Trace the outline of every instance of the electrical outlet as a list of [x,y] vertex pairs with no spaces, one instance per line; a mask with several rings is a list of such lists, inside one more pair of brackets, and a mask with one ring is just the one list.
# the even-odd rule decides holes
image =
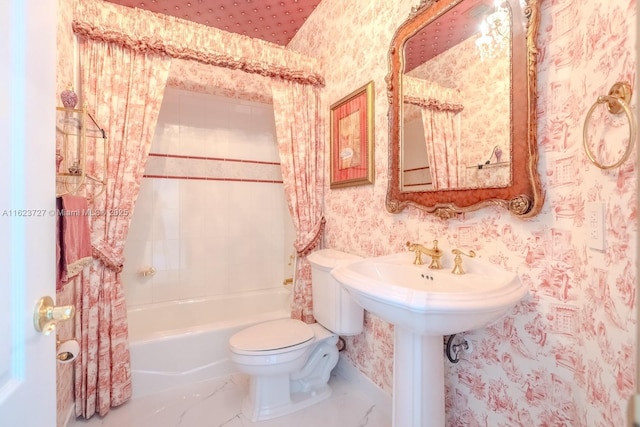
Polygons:
[[604,224],[604,215],[605,207],[603,202],[591,202],[586,204],[586,213],[588,246],[592,249],[601,251],[605,251]]

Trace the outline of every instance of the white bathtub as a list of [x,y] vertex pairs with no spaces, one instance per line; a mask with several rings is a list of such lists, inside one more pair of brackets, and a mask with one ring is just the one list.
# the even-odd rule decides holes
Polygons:
[[132,376],[133,398],[139,397],[208,379],[230,374],[236,370],[228,359],[228,338],[236,332],[250,325],[267,320],[290,317],[289,292],[283,288],[276,288],[272,290],[250,292],[234,295],[175,302],[153,304],[129,308],[128,313]]

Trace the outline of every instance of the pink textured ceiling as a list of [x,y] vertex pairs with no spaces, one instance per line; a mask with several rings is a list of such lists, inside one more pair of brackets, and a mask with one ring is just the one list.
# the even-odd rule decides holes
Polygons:
[[[174,16],[228,31],[271,42],[285,47],[322,0],[104,0],[128,7],[135,7]],[[461,3],[414,36],[405,51],[407,63],[405,71],[409,70],[465,39],[478,30],[479,16],[493,9],[493,0],[468,0]]]
[[227,31],[265,40],[279,45],[286,46],[316,7],[322,0],[105,0],[117,4],[130,7],[135,7],[174,16],[221,29]]
[[409,71],[463,41],[479,31],[480,22],[485,16],[494,10],[494,0],[468,0],[460,3],[415,34],[405,46],[405,58],[406,62],[405,71]]

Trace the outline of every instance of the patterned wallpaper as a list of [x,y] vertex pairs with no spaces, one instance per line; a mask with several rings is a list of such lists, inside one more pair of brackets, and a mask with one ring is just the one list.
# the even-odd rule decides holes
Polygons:
[[[464,334],[476,350],[455,365],[446,362],[447,413],[449,426],[624,426],[627,401],[634,389],[636,260],[636,172],[634,156],[618,169],[603,172],[588,162],[582,147],[582,128],[586,112],[599,95],[604,95],[617,80],[635,82],[635,0],[596,1],[541,0],[538,76],[538,140],[541,157],[539,167],[547,197],[542,213],[530,221],[517,220],[504,211],[490,208],[468,214],[462,219],[445,222],[411,208],[398,215],[387,214],[384,206],[387,180],[388,137],[386,83],[388,47],[396,27],[405,19],[418,0],[324,0],[288,47],[319,59],[327,84],[324,101],[327,106],[372,79],[376,88],[375,117],[375,185],[325,191],[326,246],[367,256],[401,251],[406,240],[426,242],[438,237],[442,249],[471,248],[486,260],[518,273],[530,290],[530,297],[499,321],[485,329]],[[390,393],[392,386],[393,327],[367,313],[364,333],[347,341],[347,356],[373,381]],[[591,142],[603,160],[615,160],[625,149],[629,133],[625,119],[598,110],[592,119]],[[601,252],[587,247],[586,206],[595,200],[605,205],[606,249]]]

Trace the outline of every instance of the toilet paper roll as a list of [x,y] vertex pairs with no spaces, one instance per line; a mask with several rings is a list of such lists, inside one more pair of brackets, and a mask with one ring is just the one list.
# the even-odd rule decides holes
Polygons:
[[75,340],[67,340],[69,341],[62,342],[58,348],[56,357],[59,363],[68,363],[72,361],[76,358],[79,353],[80,349],[79,343]]

